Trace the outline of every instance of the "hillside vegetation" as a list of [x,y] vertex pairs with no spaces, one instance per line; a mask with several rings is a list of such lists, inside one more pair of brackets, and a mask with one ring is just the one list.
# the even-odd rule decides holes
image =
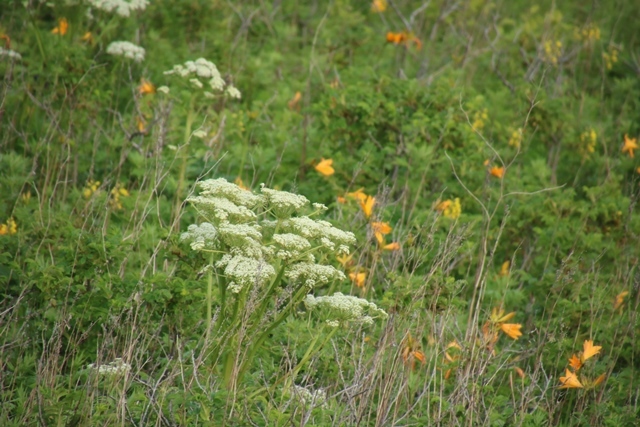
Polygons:
[[0,19],[0,426],[86,426],[635,426],[639,417],[640,247],[640,50],[636,1],[346,0],[311,1],[217,0],[3,0]]

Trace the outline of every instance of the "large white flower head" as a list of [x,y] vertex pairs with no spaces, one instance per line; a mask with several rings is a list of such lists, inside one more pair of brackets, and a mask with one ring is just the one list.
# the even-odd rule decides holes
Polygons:
[[338,321],[342,323],[350,323],[368,325],[373,324],[375,318],[387,319],[388,315],[385,311],[379,308],[373,303],[361,298],[347,295],[338,292],[331,296],[314,297],[308,294],[304,302],[308,310],[313,311],[319,311],[321,316],[332,321]]
[[261,183],[261,193],[265,196],[267,203],[267,208],[270,209],[277,218],[288,218],[294,213],[298,212],[309,203],[309,200],[304,196],[284,191],[280,191],[267,188]]
[[109,44],[106,50],[107,53],[113,55],[117,56],[121,56],[132,59],[136,62],[140,62],[144,60],[145,53],[145,49],[132,43],[125,41],[117,41]]
[[140,10],[144,10],[149,4],[148,0],[88,0],[89,5],[90,4],[98,9],[108,12],[114,12],[119,15],[125,17],[129,17],[132,11]]

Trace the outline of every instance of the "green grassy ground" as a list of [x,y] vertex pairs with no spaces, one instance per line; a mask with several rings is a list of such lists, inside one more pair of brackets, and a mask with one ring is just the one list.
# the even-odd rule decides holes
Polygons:
[[640,287],[640,151],[640,67],[635,2],[558,2],[355,0],[290,2],[194,0],[169,1],[11,0],[0,11],[0,307],[0,425],[155,425],[476,426],[634,426],[640,416],[637,378]]

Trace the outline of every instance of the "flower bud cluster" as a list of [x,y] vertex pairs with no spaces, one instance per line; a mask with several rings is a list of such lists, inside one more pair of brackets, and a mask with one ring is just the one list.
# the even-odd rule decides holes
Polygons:
[[95,8],[108,12],[114,12],[123,17],[129,17],[132,11],[140,10],[144,10],[149,4],[148,0],[88,0],[88,3]]

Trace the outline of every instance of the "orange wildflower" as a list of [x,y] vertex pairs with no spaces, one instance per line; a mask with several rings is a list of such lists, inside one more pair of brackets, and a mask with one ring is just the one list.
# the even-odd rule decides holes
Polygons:
[[17,225],[16,221],[12,218],[9,218],[5,224],[0,224],[0,235],[12,235],[17,233]]
[[372,12],[376,13],[380,13],[384,12],[387,8],[388,5],[387,0],[373,0],[371,7]]
[[406,364],[410,360],[412,369],[415,367],[415,360],[417,360],[424,364],[426,360],[425,354],[421,350],[418,342],[409,334],[408,334],[403,346],[402,355],[403,360]]
[[614,311],[621,307],[624,303],[625,297],[630,293],[627,291],[623,291],[616,296],[614,304]]
[[65,18],[61,18],[58,22],[58,26],[55,27],[51,32],[54,34],[58,34],[62,36],[63,36],[67,33],[69,25],[67,19]]
[[525,374],[523,370],[522,369],[518,367],[514,367],[514,369],[518,376],[523,379],[525,378]]
[[243,180],[238,176],[234,181],[235,184],[240,188],[244,190],[249,191],[248,187],[244,184]]
[[569,360],[569,366],[572,367],[575,372],[577,372],[583,365],[582,361],[581,360],[577,355],[573,354],[571,358]]
[[333,159],[326,159],[322,158],[320,162],[316,165],[314,167],[316,171],[317,171],[324,176],[329,176],[333,175],[335,171],[333,167],[332,168]]
[[357,200],[361,202],[365,201],[368,196],[363,192],[363,188],[360,188],[353,192],[351,192],[346,194],[346,196]]
[[137,117],[136,120],[138,132],[145,134],[147,133],[146,128],[146,122],[143,117]]
[[400,249],[401,247],[399,243],[397,242],[393,242],[383,246],[383,248],[384,250],[395,251]]
[[342,196],[338,196],[337,198],[337,202],[343,204],[345,204],[347,202],[346,198]]
[[375,202],[375,197],[370,196],[366,196],[365,200],[360,199],[360,206],[367,219],[371,216]]
[[516,312],[511,312],[505,315],[503,309],[493,308],[491,313],[490,320],[495,323],[502,323],[507,321],[511,319],[515,316]]
[[390,233],[392,230],[391,226],[385,222],[372,222],[371,225],[372,229],[374,232],[375,237],[379,244],[382,244],[384,241],[384,236]]
[[499,275],[505,277],[503,276],[507,276],[509,273],[510,261],[508,260],[502,264]]
[[625,134],[624,137],[624,142],[622,150],[621,150],[623,153],[628,152],[630,157],[634,159],[634,150],[635,150],[640,148],[637,143],[637,138],[629,138],[627,134]]
[[559,378],[561,382],[561,386],[559,388],[563,389],[570,388],[585,388],[578,379],[576,374],[571,372],[569,369],[566,369],[566,376]]
[[602,347],[600,346],[594,346],[592,340],[585,340],[583,345],[583,349],[582,362],[583,362],[596,355],[599,353]]
[[592,384],[592,387],[596,387],[597,386],[601,383],[603,382],[606,377],[606,373],[604,373],[602,374],[596,378]]
[[504,167],[493,166],[490,170],[489,173],[493,176],[497,178],[503,178],[505,171]]
[[348,264],[350,264],[353,256],[353,252],[352,254],[346,255],[336,256],[337,261],[344,267],[347,267]]
[[366,279],[366,275],[365,271],[360,273],[349,273],[349,276],[356,286],[361,288],[364,287]]
[[302,96],[300,91],[297,91],[294,96],[288,103],[288,108],[292,110],[294,109],[298,109],[299,111],[299,100],[300,102]]
[[156,92],[156,88],[155,87],[152,83],[145,79],[141,79],[141,83],[139,87],[138,86],[138,91],[141,95],[152,94]]
[[503,332],[511,338],[515,340],[517,340],[521,335],[522,337],[522,332],[519,330],[523,327],[522,326],[521,324],[501,324],[500,327]]

